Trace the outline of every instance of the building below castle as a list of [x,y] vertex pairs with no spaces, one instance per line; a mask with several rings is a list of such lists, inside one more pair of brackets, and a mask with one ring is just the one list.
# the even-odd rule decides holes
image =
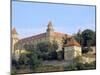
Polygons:
[[[27,44],[34,44],[35,47],[38,43],[42,42],[44,42],[48,41],[52,43],[54,41],[56,41],[58,45],[58,50],[57,48],[56,52],[62,51],[62,48],[64,48],[64,60],[71,60],[76,57],[79,56],[81,56],[81,47],[79,43],[70,35],[58,32],[55,32],[53,26],[51,22],[49,22],[47,26],[47,29],[45,33],[43,33],[36,35],[28,37],[21,39],[18,38],[18,34],[15,28],[12,29],[12,56],[15,56],[16,59],[18,59],[20,54],[25,52],[27,50],[24,49],[24,45]],[[64,40],[62,39],[71,39],[65,44],[64,45]]]

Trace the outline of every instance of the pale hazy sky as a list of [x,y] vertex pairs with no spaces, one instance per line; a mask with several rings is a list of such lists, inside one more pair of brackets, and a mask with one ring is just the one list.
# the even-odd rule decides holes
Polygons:
[[60,4],[41,3],[31,2],[23,2],[13,1],[12,4],[12,27],[15,27],[18,33],[21,38],[31,36],[36,34],[41,33],[46,31],[47,25],[49,21],[52,21],[53,26],[55,30],[55,31],[71,34],[75,33],[79,30],[77,29],[81,29],[83,30],[88,28],[89,29],[95,30],[95,6],[88,6],[76,5]]

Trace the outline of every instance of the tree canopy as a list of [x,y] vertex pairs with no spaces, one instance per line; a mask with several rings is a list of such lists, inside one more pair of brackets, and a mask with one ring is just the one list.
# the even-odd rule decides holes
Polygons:
[[95,31],[88,29],[85,30],[80,33],[78,31],[78,33],[74,35],[74,37],[77,41],[78,42],[82,45],[80,46],[86,47],[95,46],[96,44],[96,38]]
[[87,29],[83,31],[82,34],[82,42],[83,46],[91,46],[95,45],[95,38],[96,40],[95,36],[95,32],[93,30]]
[[53,43],[49,42],[42,42],[37,44],[37,46],[36,50],[38,50],[38,54],[41,56],[38,56],[44,59],[44,60],[49,59],[56,59],[56,51],[58,48],[58,44],[54,41]]
[[91,51],[93,50],[89,47],[94,46],[96,46],[96,35],[95,31],[88,29],[85,30],[81,32],[79,31],[78,30],[77,34],[74,35],[74,37],[77,41],[78,42],[79,42],[82,48],[82,53],[88,53],[86,52]]

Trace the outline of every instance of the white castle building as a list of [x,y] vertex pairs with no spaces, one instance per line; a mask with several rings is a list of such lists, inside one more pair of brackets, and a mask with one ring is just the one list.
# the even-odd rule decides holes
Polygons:
[[[58,32],[55,32],[53,28],[53,26],[51,22],[49,22],[47,26],[47,29],[45,33],[40,33],[42,34],[35,35],[21,39],[18,37],[18,34],[15,28],[12,29],[12,57],[14,55],[15,56],[19,56],[20,54],[25,52],[25,50],[23,46],[26,44],[31,44],[31,43],[35,45],[39,44],[38,43],[47,41],[51,42],[56,41],[58,45],[58,50],[55,51],[58,52],[62,50],[63,47],[64,49],[64,60],[71,60],[76,57],[79,56],[81,56],[81,47],[79,43],[71,36],[70,35]],[[64,38],[69,39],[70,39],[67,44],[64,44],[63,38],[64,40]]]

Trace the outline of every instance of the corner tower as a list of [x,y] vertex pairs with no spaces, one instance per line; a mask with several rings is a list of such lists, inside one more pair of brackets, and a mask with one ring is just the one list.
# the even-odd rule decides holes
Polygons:
[[77,57],[82,55],[81,52],[81,45],[72,37],[70,41],[69,40],[67,44],[65,44],[64,49],[64,60],[72,60]]
[[18,33],[17,33],[15,28],[12,29],[12,34],[11,38],[12,42],[12,51],[11,51],[13,55],[15,51],[15,45],[18,41],[19,40],[18,37]]

